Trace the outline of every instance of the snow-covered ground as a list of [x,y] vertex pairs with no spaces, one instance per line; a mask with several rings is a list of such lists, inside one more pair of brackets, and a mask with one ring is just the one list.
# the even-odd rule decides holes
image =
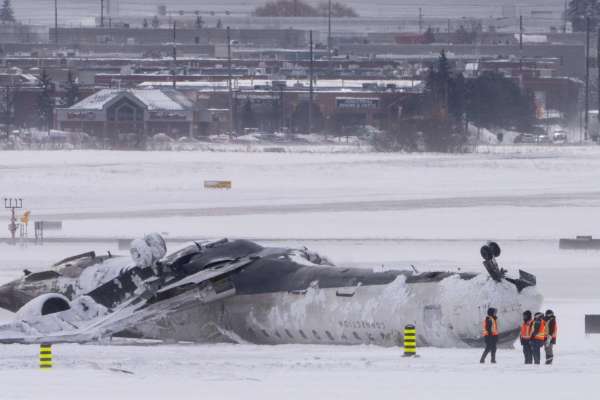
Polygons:
[[[67,256],[92,249],[117,253],[116,242],[96,241],[92,238],[136,237],[152,231],[167,232],[169,237],[186,236],[209,238],[222,236],[255,238],[267,245],[306,246],[330,256],[338,265],[356,265],[380,268],[456,269],[482,271],[478,250],[482,240],[498,239],[503,249],[499,262],[513,273],[520,267],[536,275],[547,306],[553,308],[561,325],[556,364],[550,368],[521,366],[520,349],[500,350],[498,366],[478,364],[479,350],[419,348],[420,359],[402,359],[400,349],[336,346],[172,345],[142,346],[138,343],[120,342],[118,346],[94,345],[55,345],[55,370],[41,372],[36,369],[37,346],[0,345],[0,399],[136,398],[155,399],[167,396],[212,398],[400,398],[432,399],[441,397],[507,399],[539,394],[546,399],[563,399],[579,395],[594,395],[600,373],[600,338],[583,335],[583,314],[600,312],[600,251],[559,251],[557,238],[579,234],[600,235],[600,147],[551,147],[525,152],[520,150],[464,155],[216,153],[206,152],[0,152],[0,195],[22,197],[33,219],[63,220],[62,232],[47,232],[48,237],[64,236],[66,242],[24,247],[0,244],[0,284],[16,278],[24,267],[36,270]],[[203,189],[204,179],[231,179],[234,189],[213,191]],[[90,237],[89,243],[70,243],[69,238]],[[0,311],[0,320],[11,316]]]

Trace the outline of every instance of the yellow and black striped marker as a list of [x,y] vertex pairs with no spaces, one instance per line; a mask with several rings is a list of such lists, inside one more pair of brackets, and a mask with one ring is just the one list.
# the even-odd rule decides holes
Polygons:
[[39,365],[40,369],[48,369],[52,368],[52,353],[51,344],[41,344],[40,347],[39,361]]
[[414,325],[405,325],[404,334],[404,357],[416,356],[416,329]]

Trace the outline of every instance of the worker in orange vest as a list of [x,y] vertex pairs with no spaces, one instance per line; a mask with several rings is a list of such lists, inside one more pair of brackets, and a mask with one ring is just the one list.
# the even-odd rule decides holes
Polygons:
[[520,334],[520,339],[523,350],[525,364],[532,364],[533,360],[532,350],[531,343],[532,317],[531,311],[527,310],[523,314],[523,321],[521,325]]
[[532,324],[531,335],[531,340],[530,340],[532,351],[533,359],[535,364],[540,364],[540,349],[544,346],[546,339],[546,323],[544,319],[544,315],[540,312],[536,312],[534,316],[534,320]]
[[498,339],[498,335],[497,310],[491,306],[487,311],[487,315],[483,322],[483,334],[486,347],[480,359],[480,363],[485,363],[485,360],[488,354],[491,354],[491,363],[496,363],[496,352]]
[[553,360],[553,347],[556,343],[558,330],[558,325],[554,314],[552,310],[548,309],[545,313],[545,317],[544,317],[546,328],[546,339],[544,347],[546,358],[546,364],[548,365],[552,364]]

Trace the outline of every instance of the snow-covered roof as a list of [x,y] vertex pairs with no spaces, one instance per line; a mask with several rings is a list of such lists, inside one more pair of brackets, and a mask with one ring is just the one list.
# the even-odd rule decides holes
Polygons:
[[110,103],[117,98],[124,95],[133,97],[145,105],[148,110],[166,110],[179,111],[186,110],[192,107],[191,102],[183,95],[177,91],[164,89],[130,89],[126,90],[118,89],[104,89],[86,98],[72,106],[71,109],[88,110],[102,110]]

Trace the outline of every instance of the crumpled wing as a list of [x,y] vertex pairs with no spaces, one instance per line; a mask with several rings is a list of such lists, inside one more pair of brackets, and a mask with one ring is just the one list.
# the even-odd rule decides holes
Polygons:
[[[157,287],[153,278],[141,282],[136,291],[134,296],[109,310],[104,314],[87,319],[75,314],[73,309],[39,317],[45,324],[40,325],[38,321],[18,321],[0,326],[0,343],[50,343],[69,342],[82,343],[94,341],[111,336],[129,328],[135,327],[138,323],[167,316],[180,308],[195,303],[207,304],[236,294],[234,289],[225,290],[216,288],[211,281],[240,269],[254,261],[258,257],[245,257],[233,263],[208,268],[163,287]],[[49,330],[41,330],[35,328],[42,326],[49,326]]]

